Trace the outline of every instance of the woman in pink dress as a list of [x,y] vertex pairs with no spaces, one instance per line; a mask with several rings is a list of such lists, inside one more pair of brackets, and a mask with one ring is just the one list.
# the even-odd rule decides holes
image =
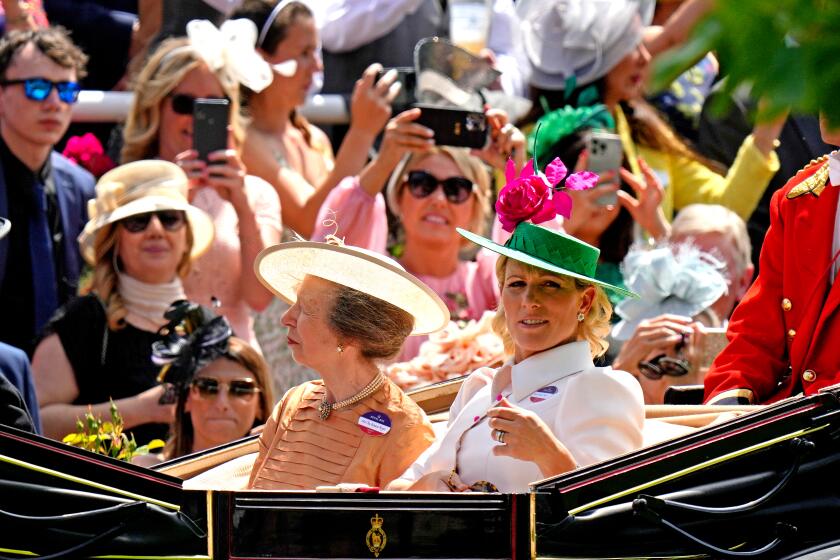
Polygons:
[[[491,183],[487,165],[502,170],[508,156],[512,157],[521,169],[525,159],[524,137],[508,120],[503,112],[492,110],[487,113],[492,130],[489,145],[480,151],[435,145],[432,130],[414,122],[420,114],[420,109],[411,109],[395,117],[386,127],[380,154],[356,177],[349,177],[329,194],[320,210],[313,239],[320,240],[331,234],[344,239],[345,243],[385,253],[389,234],[385,197],[391,210],[399,219],[402,250],[397,258],[405,268],[438,293],[447,304],[454,320],[478,319],[486,310],[494,310],[498,303],[498,288],[495,278],[495,255],[488,252],[479,252],[474,260],[462,259],[463,254],[471,245],[455,232],[457,227],[479,231],[486,231],[491,215]],[[407,360],[416,355],[425,337],[410,337],[398,359]]]

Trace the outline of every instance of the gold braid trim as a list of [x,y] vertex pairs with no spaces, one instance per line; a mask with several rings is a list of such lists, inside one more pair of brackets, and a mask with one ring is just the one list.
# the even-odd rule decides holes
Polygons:
[[789,200],[810,193],[818,197],[828,184],[829,174],[829,168],[828,155],[824,155],[819,158],[812,160],[803,170],[820,163],[819,169],[790,190],[786,196]]

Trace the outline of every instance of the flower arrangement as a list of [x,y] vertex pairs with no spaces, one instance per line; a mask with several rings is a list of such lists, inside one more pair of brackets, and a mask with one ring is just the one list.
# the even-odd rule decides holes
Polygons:
[[102,175],[117,166],[112,159],[105,153],[102,145],[96,136],[91,133],[87,133],[81,136],[73,136],[68,140],[62,155],[84,168],[98,178]]
[[390,379],[404,390],[465,375],[480,367],[498,365],[505,359],[503,341],[491,328],[494,312],[486,310],[479,320],[471,320],[461,325],[453,321],[443,330],[430,335],[428,340],[421,345],[418,356],[407,362],[395,363],[388,366],[386,372]]
[[125,434],[123,420],[113,400],[110,400],[110,421],[103,421],[100,417],[96,417],[89,408],[85,415],[84,419],[77,419],[76,427],[77,431],[64,437],[62,441],[67,444],[100,454],[128,462],[135,456],[148,454],[152,450],[163,448],[165,444],[161,439],[152,440],[148,445],[138,446],[133,436],[129,437]]
[[[514,160],[508,159],[505,170],[506,185],[500,190],[495,206],[495,210],[504,230],[512,233],[519,223],[526,221],[536,224],[548,221],[559,215],[567,219],[571,218],[572,200],[565,190],[580,191],[592,188],[597,184],[599,176],[591,171],[582,171],[569,174],[567,168],[560,158],[554,158],[545,168],[544,172],[539,171],[536,160],[532,157],[525,165],[517,177]],[[536,149],[536,138],[539,134],[539,126],[535,136],[534,145]]]

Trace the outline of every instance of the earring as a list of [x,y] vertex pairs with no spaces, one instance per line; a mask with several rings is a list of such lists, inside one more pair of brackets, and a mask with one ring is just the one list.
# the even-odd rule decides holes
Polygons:
[[343,344],[338,344],[338,345],[336,348],[337,353],[342,354],[344,350],[344,348]]
[[585,319],[585,315],[581,312],[580,311],[577,315],[577,321],[580,323],[584,321]]

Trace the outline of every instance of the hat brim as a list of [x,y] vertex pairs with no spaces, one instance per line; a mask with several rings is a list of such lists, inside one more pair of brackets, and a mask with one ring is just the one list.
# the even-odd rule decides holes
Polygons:
[[450,318],[448,308],[436,293],[414,276],[399,267],[388,262],[380,255],[357,247],[333,245],[320,242],[301,241],[284,243],[264,249],[255,260],[255,275],[273,293],[291,305],[296,301],[298,287],[306,275],[312,275],[360,291],[396,306],[412,315],[416,320],[411,335],[423,335],[438,331],[448,325]]
[[639,296],[631,291],[560,267],[544,260],[494,242],[484,237],[460,228],[456,228],[459,234],[476,244],[497,253],[529,265],[562,275],[582,280],[588,283],[599,286],[628,297],[638,298]]
[[0,239],[4,238],[7,235],[11,228],[11,223],[8,219],[0,217]]
[[80,235],[78,239],[83,258],[91,265],[95,264],[94,244],[97,231],[106,226],[132,216],[152,212],[168,210],[177,210],[184,211],[187,217],[188,224],[192,232],[193,243],[190,255],[191,260],[195,260],[207,251],[214,238],[215,229],[212,219],[206,212],[184,201],[162,196],[146,196],[120,206],[110,213],[98,219],[89,221]]

